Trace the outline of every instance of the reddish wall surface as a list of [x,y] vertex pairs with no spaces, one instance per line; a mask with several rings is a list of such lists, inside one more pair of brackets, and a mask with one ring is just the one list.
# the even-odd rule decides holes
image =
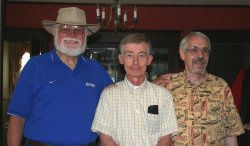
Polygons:
[[[139,5],[137,7],[138,11],[139,21],[136,29],[141,30],[172,30],[189,31],[194,29],[209,30],[241,30],[250,29],[250,7],[222,7],[217,6],[211,7],[195,7],[187,6],[189,7],[179,6],[153,6]],[[8,27],[14,27],[37,28],[42,28],[41,23],[41,19],[55,20],[56,18],[58,9],[62,7],[72,6],[76,6],[85,10],[87,17],[87,23],[96,23],[96,5],[84,5],[78,4],[74,5],[54,4],[23,3],[6,3],[5,24]],[[133,6],[124,6],[128,11],[128,18],[130,21]]]

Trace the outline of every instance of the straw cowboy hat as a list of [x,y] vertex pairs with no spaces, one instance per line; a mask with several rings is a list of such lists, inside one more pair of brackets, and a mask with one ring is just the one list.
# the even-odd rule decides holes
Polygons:
[[87,26],[88,30],[89,30],[88,35],[88,36],[91,35],[96,32],[100,29],[100,25],[98,24],[87,24],[86,20],[86,16],[84,11],[76,7],[69,7],[67,8],[63,8],[59,9],[58,14],[56,21],[44,20],[42,20],[42,24],[46,31],[47,31],[52,34],[52,26],[55,24],[61,24],[78,25]]

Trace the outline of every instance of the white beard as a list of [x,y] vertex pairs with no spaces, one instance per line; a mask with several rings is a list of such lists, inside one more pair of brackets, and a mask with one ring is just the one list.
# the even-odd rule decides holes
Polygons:
[[[84,53],[85,49],[86,49],[87,41],[87,34],[85,30],[85,33],[84,42],[82,46],[80,46],[81,42],[81,40],[74,38],[68,37],[64,37],[59,45],[57,41],[58,37],[58,31],[57,31],[54,37],[54,43],[56,50],[66,55],[71,56],[78,56],[83,53]],[[76,41],[79,45],[73,48],[69,48],[65,46],[63,42],[65,41]]]

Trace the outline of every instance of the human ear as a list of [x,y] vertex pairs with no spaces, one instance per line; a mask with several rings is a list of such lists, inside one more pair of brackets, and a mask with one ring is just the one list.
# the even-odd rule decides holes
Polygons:
[[181,48],[179,48],[179,54],[181,59],[184,60],[185,58],[185,50],[184,50]]
[[57,31],[55,26],[52,26],[51,31],[52,35],[55,36],[56,32]]
[[123,57],[123,55],[121,54],[118,55],[119,62],[120,64],[124,64]]
[[150,65],[153,59],[153,57],[154,56],[150,55],[149,54],[148,59],[147,65]]

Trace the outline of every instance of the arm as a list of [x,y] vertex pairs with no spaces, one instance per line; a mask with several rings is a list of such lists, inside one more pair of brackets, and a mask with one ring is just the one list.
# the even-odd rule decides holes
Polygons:
[[160,75],[157,79],[152,81],[154,84],[160,85],[164,87],[165,87],[171,82],[170,77],[174,74],[170,73],[167,73],[169,74],[164,74]]
[[230,129],[228,134],[227,132],[227,135],[226,140],[227,146],[238,146],[237,136],[243,133],[244,133],[244,128],[241,119],[234,103],[233,96],[230,87],[229,87],[226,82],[225,85],[226,87],[224,93],[226,93],[225,96],[225,104],[227,109],[232,109],[228,112],[224,112],[228,115],[227,118],[227,119],[230,119],[226,121],[229,123],[226,123],[225,128]]
[[162,136],[158,142],[156,146],[171,146],[171,142],[172,138],[171,139],[171,134],[163,136]]
[[21,141],[23,132],[24,122],[25,124],[25,119],[21,117],[15,116],[10,116],[9,124],[8,128],[7,139],[8,146],[19,146],[21,145]]
[[226,140],[227,146],[238,146],[238,144],[237,137],[235,136],[231,136],[233,137],[226,137]]
[[100,141],[101,145],[99,146],[118,146],[114,141],[111,136],[107,135],[103,133],[100,133],[99,137],[100,135]]

